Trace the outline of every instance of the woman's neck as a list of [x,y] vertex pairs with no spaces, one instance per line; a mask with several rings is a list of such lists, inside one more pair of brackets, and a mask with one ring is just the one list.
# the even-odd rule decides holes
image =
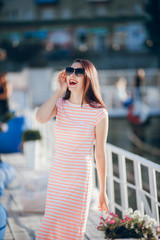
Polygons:
[[[71,94],[69,100],[71,103],[77,104],[81,104],[82,100],[82,95],[75,95]],[[85,102],[84,101],[84,103],[85,103]]]

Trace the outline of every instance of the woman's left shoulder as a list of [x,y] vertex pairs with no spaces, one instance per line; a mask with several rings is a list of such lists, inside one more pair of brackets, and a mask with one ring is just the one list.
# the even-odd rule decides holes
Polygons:
[[108,112],[106,108],[102,107],[98,108],[96,110],[96,116],[98,117],[99,116],[108,115]]
[[108,112],[106,108],[102,107],[101,108],[97,108],[96,110],[95,121],[95,125],[97,125],[104,117],[108,117]]

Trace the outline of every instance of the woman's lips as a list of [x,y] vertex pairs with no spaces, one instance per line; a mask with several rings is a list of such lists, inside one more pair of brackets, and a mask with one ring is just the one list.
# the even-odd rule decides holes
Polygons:
[[[73,86],[77,84],[78,82],[78,81],[74,79],[70,79],[69,81],[69,85]],[[71,85],[71,82],[75,82],[73,83]]]

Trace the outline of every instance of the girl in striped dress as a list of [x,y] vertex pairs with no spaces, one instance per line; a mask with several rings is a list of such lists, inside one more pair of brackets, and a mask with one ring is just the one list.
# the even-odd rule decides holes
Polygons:
[[54,126],[55,140],[55,151],[49,174],[45,209],[45,213],[42,219],[40,227],[36,235],[36,240],[42,239],[47,240],[57,239],[58,240],[83,240],[85,232],[92,190],[92,156],[93,144],[95,140],[95,157],[100,185],[99,202],[99,211],[105,210],[105,214],[109,211],[108,202],[106,191],[106,145],[108,130],[108,113],[101,96],[97,71],[95,67],[90,61],[82,59],[76,59],[71,66],[68,67],[58,75],[57,84],[57,88],[52,96],[38,110],[36,114],[36,118],[38,122],[43,123],[47,122],[56,116],[56,121]]

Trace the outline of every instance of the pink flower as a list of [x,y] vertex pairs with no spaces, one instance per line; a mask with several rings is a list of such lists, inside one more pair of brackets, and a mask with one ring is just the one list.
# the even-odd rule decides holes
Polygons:
[[122,219],[122,223],[125,223],[127,221],[124,219]]
[[101,220],[99,224],[102,225],[103,223]]
[[105,221],[106,222],[108,222],[111,218],[112,217],[108,216]]
[[113,220],[112,218],[109,222],[109,224],[114,224],[115,222],[114,218]]
[[101,220],[100,223],[99,222],[98,227],[100,227],[104,224],[103,223]]
[[101,228],[102,226],[102,224],[99,224],[98,227]]
[[108,213],[111,215],[114,215],[114,213],[112,212]]
[[101,221],[103,219],[103,215],[101,215],[100,217]]
[[130,218],[129,218],[126,214],[125,219],[129,221],[130,220],[132,219]]
[[102,227],[98,226],[97,229],[100,229]]
[[159,231],[160,233],[160,226],[157,226],[156,228],[158,233]]
[[114,217],[117,217],[119,215],[112,212],[108,213]]

